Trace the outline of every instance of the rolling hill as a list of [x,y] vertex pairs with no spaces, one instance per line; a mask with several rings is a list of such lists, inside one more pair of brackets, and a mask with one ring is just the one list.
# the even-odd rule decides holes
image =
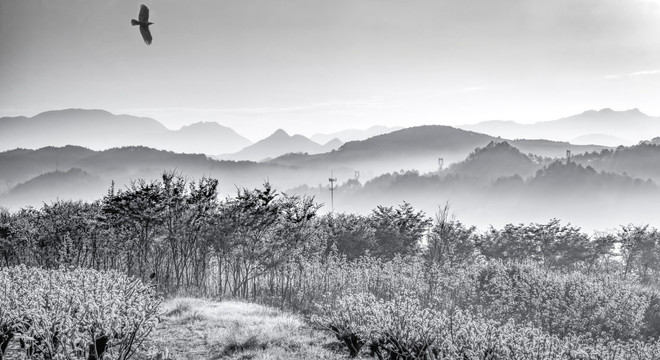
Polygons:
[[516,175],[526,178],[534,174],[541,166],[507,142],[492,142],[482,148],[478,148],[474,151],[463,161],[453,164],[442,173],[445,174],[455,174],[469,178],[477,179],[487,183],[502,177],[508,177]]

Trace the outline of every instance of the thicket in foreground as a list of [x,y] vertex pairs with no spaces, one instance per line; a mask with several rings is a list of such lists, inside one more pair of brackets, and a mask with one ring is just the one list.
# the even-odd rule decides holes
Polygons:
[[139,279],[134,279],[114,271],[101,272],[89,269],[61,270],[45,270],[20,266],[0,269],[0,360],[11,343],[19,345],[27,358],[60,359],[107,359],[126,360],[131,358],[137,349],[157,324],[157,314],[160,301],[151,286],[143,284]]
[[424,306],[415,297],[406,294],[396,296],[393,300],[385,301],[369,293],[344,296],[336,307],[313,319],[336,334],[337,338],[346,344],[351,356],[356,357],[364,347],[368,354],[379,359],[402,360],[425,359],[429,360],[452,359],[571,359],[650,360],[660,358],[660,343],[635,340],[626,341],[599,339],[573,334],[563,337],[552,335],[538,328],[518,324],[512,320],[505,322],[498,322],[484,316],[460,309],[437,309]]

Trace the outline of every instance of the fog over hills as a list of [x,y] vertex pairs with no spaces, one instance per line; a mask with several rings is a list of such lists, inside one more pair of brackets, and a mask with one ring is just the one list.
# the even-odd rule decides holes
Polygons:
[[[445,165],[462,160],[476,148],[485,146],[494,141],[499,142],[503,140],[492,136],[441,125],[429,125],[408,128],[377,136],[361,141],[347,142],[336,151],[315,155],[301,155],[276,158],[273,162],[292,166],[336,168],[349,167],[360,171],[368,178],[387,172],[414,169],[422,172],[435,171],[438,167],[438,159],[442,158]],[[509,142],[525,154],[530,153],[544,157],[563,157],[569,149],[574,153],[598,151],[605,148],[601,146],[583,146],[544,140],[518,140]]]
[[624,139],[620,137],[602,134],[589,134],[585,135],[579,136],[568,141],[572,144],[581,145],[592,145],[596,144],[615,147],[620,145],[627,146],[634,145],[635,142],[628,140]]
[[[17,208],[24,206],[38,206],[43,202],[53,201],[57,199],[81,199],[89,201],[96,199],[114,182],[117,187],[124,187],[134,180],[143,179],[147,181],[159,179],[164,172],[173,171],[190,178],[212,177],[219,180],[221,194],[225,195],[234,194],[237,188],[252,188],[260,186],[268,180],[282,189],[294,187],[302,183],[311,184],[319,184],[327,178],[326,170],[295,168],[272,163],[261,163],[246,161],[225,161],[215,160],[201,154],[183,154],[142,147],[125,147],[99,151],[86,149],[83,156],[79,147],[70,147],[52,148],[33,150],[14,150],[0,153],[0,184],[7,184],[0,192],[0,207]],[[77,191],[71,192],[68,188],[61,190],[59,183],[66,182],[88,184],[88,175],[100,179],[91,186],[79,186]],[[57,161],[71,153],[71,160],[65,163]],[[54,186],[48,185],[52,181]]]
[[354,129],[348,129],[327,134],[315,134],[310,137],[311,140],[320,143],[326,143],[336,138],[344,142],[364,140],[374,136],[385,134],[402,129],[402,127],[389,127],[376,125],[364,130]]
[[97,176],[91,174],[78,168],[71,168],[66,171],[57,170],[39,175],[23,183],[19,184],[13,188],[6,194],[0,196],[0,203],[8,207],[16,207],[16,205],[38,207],[45,203],[49,203],[58,199],[65,200],[79,200],[90,201],[96,199],[100,199],[105,193],[108,188],[108,183]]
[[[587,228],[605,228],[617,220],[655,222],[653,207],[660,198],[660,191],[656,183],[630,174],[645,168],[660,168],[653,165],[660,162],[660,146],[651,143],[573,156],[569,162],[525,154],[507,142],[491,141],[468,152],[462,160],[440,171],[423,172],[416,170],[399,170],[373,176],[356,177],[355,171],[363,171],[351,157],[359,157],[367,164],[369,156],[375,154],[382,139],[351,143],[349,147],[321,155],[321,159],[332,164],[308,160],[316,155],[291,154],[280,158],[305,159],[292,166],[273,162],[217,161],[200,154],[181,154],[142,147],[128,147],[97,151],[77,147],[49,148],[34,150],[16,150],[0,153],[0,181],[6,183],[11,179],[17,184],[0,195],[0,206],[14,208],[30,205],[35,206],[58,199],[80,199],[90,201],[101,197],[113,182],[120,188],[137,179],[156,180],[166,171],[175,171],[195,180],[205,176],[219,179],[222,196],[232,194],[240,187],[254,188],[268,181],[281,191],[312,195],[328,209],[329,193],[327,180],[330,170],[334,171],[339,186],[335,192],[335,208],[339,211],[368,212],[378,205],[394,205],[406,201],[432,215],[438,206],[449,200],[460,218],[482,227],[513,222],[546,221],[561,214],[563,219]],[[475,140],[488,140],[481,135],[449,128],[411,129],[412,135],[433,132]],[[437,143],[435,149],[463,149],[457,145],[444,147]],[[407,154],[420,154],[421,145],[416,149],[413,145]],[[58,163],[69,154],[72,161]],[[390,166],[407,166],[402,162]],[[406,149],[401,141],[399,150]],[[370,163],[378,163],[380,156]],[[400,139],[406,136],[393,134]],[[617,172],[626,169],[626,174]]]
[[[66,110],[40,114],[32,118],[2,118],[0,136],[9,139],[9,134],[27,144],[94,141],[104,137],[107,145],[135,138],[138,142],[182,149],[175,152],[144,146],[122,146],[99,150],[80,146],[47,146],[36,150],[16,149],[0,152],[0,206],[14,209],[29,205],[36,206],[58,199],[79,199],[91,201],[102,196],[112,183],[121,188],[136,179],[158,180],[164,171],[174,171],[190,178],[212,177],[219,179],[222,196],[232,194],[240,187],[257,188],[267,181],[281,191],[314,195],[319,202],[329,203],[328,177],[332,171],[339,187],[335,190],[336,210],[366,212],[378,205],[395,205],[405,200],[430,214],[441,204],[450,200],[459,216],[472,223],[481,226],[514,222],[545,221],[552,217],[559,217],[585,227],[604,228],[613,223],[645,221],[654,224],[652,204],[660,199],[660,140],[656,138],[633,146],[607,147],[599,145],[575,145],[565,141],[541,139],[509,139],[442,125],[415,126],[345,143],[335,138],[323,146],[301,135],[291,135],[281,129],[264,139],[253,144],[230,129],[215,123],[196,123],[175,131],[167,130],[154,120],[91,110]],[[603,125],[598,131],[620,124],[625,113],[637,119],[628,124],[652,124],[653,120],[637,111],[623,112],[601,110],[588,112],[544,125],[548,134],[566,124],[600,121]],[[224,141],[227,146],[247,146],[226,157],[234,160],[218,160],[207,155]],[[119,123],[130,131],[116,131],[112,123]],[[102,123],[98,131],[92,131],[88,124]],[[20,131],[36,130],[35,138]],[[39,126],[53,131],[49,138]],[[566,150],[572,151],[571,159],[566,158]]]
[[587,143],[612,146],[633,144],[660,135],[660,118],[646,115],[636,108],[625,111],[617,111],[607,108],[598,111],[590,110],[579,114],[556,120],[539,122],[532,124],[522,124],[511,121],[486,121],[471,125],[459,126],[464,129],[507,138],[517,139],[546,139],[564,141],[570,141],[576,139],[578,143],[583,144]]
[[[396,206],[404,201],[432,215],[447,201],[459,219],[484,229],[491,225],[497,227],[509,223],[546,222],[552,218],[560,218],[581,227],[587,231],[609,229],[621,223],[648,223],[656,226],[660,224],[656,215],[655,205],[660,199],[660,188],[653,182],[611,172],[605,172],[571,161],[552,161],[544,165],[534,162],[507,144],[492,144],[477,150],[464,160],[439,173],[420,173],[416,171],[396,172],[381,175],[363,183],[350,179],[341,183],[334,192],[334,207],[337,212],[367,212],[379,205]],[[328,201],[328,190],[309,187],[300,187],[293,189],[296,193],[312,195]],[[476,163],[486,164],[489,160],[494,162],[485,171],[471,166]],[[513,168],[519,168],[528,174],[534,169],[538,169],[526,177],[519,174],[510,175]],[[494,179],[487,182],[484,176]],[[503,170],[498,178],[498,168]]]
[[32,178],[47,172],[56,171],[70,168],[78,161],[93,154],[94,151],[86,148],[74,146],[56,147],[51,146],[36,150],[18,149],[8,151],[0,153],[0,193],[6,192],[13,187]]

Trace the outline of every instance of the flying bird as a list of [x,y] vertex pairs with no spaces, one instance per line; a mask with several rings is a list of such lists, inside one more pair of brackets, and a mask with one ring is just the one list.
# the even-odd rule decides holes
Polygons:
[[130,23],[134,26],[139,25],[140,32],[145,43],[149,46],[152,42],[152,36],[148,27],[154,23],[148,21],[149,19],[149,11],[148,7],[142,4],[139,11],[138,20],[132,19]]

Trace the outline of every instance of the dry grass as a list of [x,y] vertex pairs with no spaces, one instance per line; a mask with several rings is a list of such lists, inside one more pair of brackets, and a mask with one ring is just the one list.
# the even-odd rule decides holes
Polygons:
[[264,360],[289,359],[293,360],[336,359],[347,358],[344,354],[332,350],[336,345],[336,340],[326,333],[311,329],[299,317],[259,305],[232,301],[219,302],[190,298],[179,298],[170,300],[163,304],[163,315],[160,323],[138,355],[138,359],[185,360],[245,359]]

